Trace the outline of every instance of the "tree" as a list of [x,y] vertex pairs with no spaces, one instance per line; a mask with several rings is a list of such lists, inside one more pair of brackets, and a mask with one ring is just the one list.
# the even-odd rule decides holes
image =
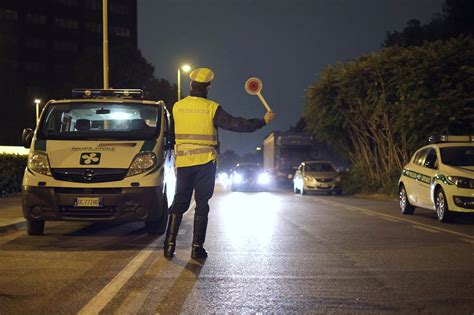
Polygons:
[[422,25],[418,20],[414,19],[410,20],[402,31],[387,32],[383,45],[384,47],[397,46],[401,47],[420,46],[426,41],[446,40],[453,37],[474,35],[474,1],[470,0],[446,0],[441,14],[436,14],[428,24]]
[[426,43],[421,46],[408,48],[393,47],[347,62],[327,67],[321,74],[318,81],[307,90],[304,118],[314,136],[329,143],[351,161],[361,183],[374,183],[370,189],[376,190],[395,183],[401,169],[415,150],[425,143],[427,138],[433,134],[474,132],[474,39],[461,37],[456,39]]

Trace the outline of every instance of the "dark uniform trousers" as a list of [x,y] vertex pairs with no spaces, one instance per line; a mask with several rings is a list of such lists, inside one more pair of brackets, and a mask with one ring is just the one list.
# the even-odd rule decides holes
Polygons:
[[170,210],[170,214],[176,214],[181,215],[185,213],[188,209],[191,201],[193,190],[195,191],[195,200],[196,202],[195,215],[198,216],[208,217],[209,209],[208,201],[212,197],[214,190],[216,170],[216,164],[214,160],[205,164],[187,167],[177,167],[177,185],[175,194],[173,204]]

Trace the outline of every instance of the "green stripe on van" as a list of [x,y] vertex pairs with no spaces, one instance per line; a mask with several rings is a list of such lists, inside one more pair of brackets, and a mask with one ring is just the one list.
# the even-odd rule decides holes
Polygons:
[[157,142],[156,140],[148,140],[144,142],[141,149],[140,148],[140,152],[151,151],[152,151]]
[[34,150],[37,150],[46,151],[46,140],[40,140],[36,139],[35,142],[34,146]]

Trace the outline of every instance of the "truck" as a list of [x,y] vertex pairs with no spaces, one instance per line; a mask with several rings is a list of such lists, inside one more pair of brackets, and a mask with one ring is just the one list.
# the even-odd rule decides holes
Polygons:
[[264,170],[272,175],[273,179],[280,184],[288,184],[292,183],[294,174],[297,168],[302,161],[312,159],[317,155],[313,141],[311,136],[300,132],[277,132],[272,132],[264,139],[263,148],[263,158]]

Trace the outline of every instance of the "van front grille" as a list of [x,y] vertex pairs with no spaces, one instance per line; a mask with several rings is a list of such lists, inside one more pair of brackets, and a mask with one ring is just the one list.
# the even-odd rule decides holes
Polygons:
[[119,181],[124,179],[127,173],[127,169],[98,168],[97,168],[57,168],[52,170],[52,174],[54,179],[62,181],[85,183],[97,183],[106,182]]
[[60,212],[63,217],[76,218],[96,218],[96,219],[113,217],[115,214],[115,207],[96,208],[82,207],[83,208],[76,207],[72,207],[64,206],[60,208]]

